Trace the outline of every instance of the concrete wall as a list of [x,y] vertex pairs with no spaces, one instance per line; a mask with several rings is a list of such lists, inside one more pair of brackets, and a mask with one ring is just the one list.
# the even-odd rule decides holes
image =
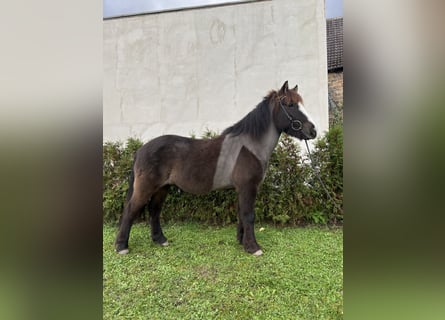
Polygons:
[[170,133],[188,136],[193,133],[199,136],[207,128],[219,132],[236,122],[256,106],[271,89],[279,89],[285,80],[289,80],[289,86],[299,85],[299,90],[305,101],[306,108],[315,120],[320,132],[328,129],[328,104],[324,0],[273,0],[234,5],[137,16],[104,21],[104,47],[103,130],[103,141],[124,141],[129,137],[135,137],[147,141],[156,136]]

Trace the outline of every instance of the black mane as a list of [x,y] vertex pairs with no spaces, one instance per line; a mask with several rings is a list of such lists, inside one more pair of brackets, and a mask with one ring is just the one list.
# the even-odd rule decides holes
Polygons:
[[269,94],[250,112],[243,118],[235,124],[228,128],[223,131],[222,135],[230,134],[235,136],[243,134],[249,134],[252,138],[257,139],[261,138],[262,134],[267,130],[270,124],[271,120],[271,113],[269,108],[269,104],[272,94]]

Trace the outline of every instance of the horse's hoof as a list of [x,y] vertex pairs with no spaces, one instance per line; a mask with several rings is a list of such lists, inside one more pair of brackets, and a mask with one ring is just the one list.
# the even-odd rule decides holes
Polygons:
[[118,254],[123,255],[128,254],[129,253],[129,249],[127,248],[125,249],[124,249],[117,251]]
[[160,245],[164,247],[165,247],[169,246],[169,242],[167,241],[165,241],[165,242]]
[[261,249],[259,250],[258,250],[252,254],[255,256],[259,256],[263,255],[263,253]]

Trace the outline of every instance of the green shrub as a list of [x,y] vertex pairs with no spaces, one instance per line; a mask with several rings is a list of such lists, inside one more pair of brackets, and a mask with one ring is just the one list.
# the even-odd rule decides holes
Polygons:
[[304,222],[305,211],[310,210],[307,205],[311,200],[307,199],[308,191],[305,183],[308,167],[303,165],[303,160],[299,146],[291,137],[283,134],[278,145],[271,156],[265,178],[257,196],[256,209],[259,218],[281,225],[287,224],[296,225]]
[[[260,187],[255,206],[257,221],[282,225],[327,224],[335,224],[342,223],[343,179],[343,135],[341,126],[335,126],[327,134],[316,142],[312,155],[321,176],[331,196],[327,196],[325,191],[320,184],[308,159],[294,139],[283,134],[271,157],[265,179]],[[230,224],[237,221],[237,196],[234,190],[214,191],[206,195],[192,195],[182,191],[178,187],[172,186],[161,216],[164,221],[196,221],[219,225]],[[128,186],[128,180],[131,170],[134,152],[143,144],[140,140],[129,139],[125,147],[122,143],[105,143],[103,150],[104,163],[103,168],[104,183],[103,210],[104,223],[116,222],[121,216]],[[215,133],[208,130],[200,137],[205,139],[214,137]],[[148,215],[144,212],[141,219],[145,219]]]
[[142,142],[138,140],[129,138],[125,147],[121,142],[108,142],[104,144],[103,149],[103,221],[109,223],[118,221],[122,213],[129,183],[129,178],[133,161],[134,153],[142,146]]
[[312,155],[313,159],[316,164],[320,176],[328,191],[330,196],[327,196],[325,191],[316,177],[314,177],[313,170],[311,172],[311,178],[307,181],[311,181],[313,197],[316,201],[315,206],[319,212],[323,212],[327,221],[334,223],[342,222],[343,218],[343,211],[342,207],[343,201],[343,130],[341,125],[334,125],[327,133],[327,134],[316,142],[316,147]]

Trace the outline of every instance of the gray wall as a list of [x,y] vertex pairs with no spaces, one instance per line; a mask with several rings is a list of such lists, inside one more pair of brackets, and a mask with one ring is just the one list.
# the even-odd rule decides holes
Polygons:
[[125,140],[129,137],[136,137],[146,141],[163,134],[176,134],[188,136],[193,133],[199,136],[207,128],[219,132],[237,121],[258,104],[270,89],[277,89],[288,79],[290,86],[298,85],[307,109],[317,124],[320,132],[328,129],[328,101],[324,1],[318,0],[274,0],[218,7],[137,16],[104,21],[103,140],[108,141]]

